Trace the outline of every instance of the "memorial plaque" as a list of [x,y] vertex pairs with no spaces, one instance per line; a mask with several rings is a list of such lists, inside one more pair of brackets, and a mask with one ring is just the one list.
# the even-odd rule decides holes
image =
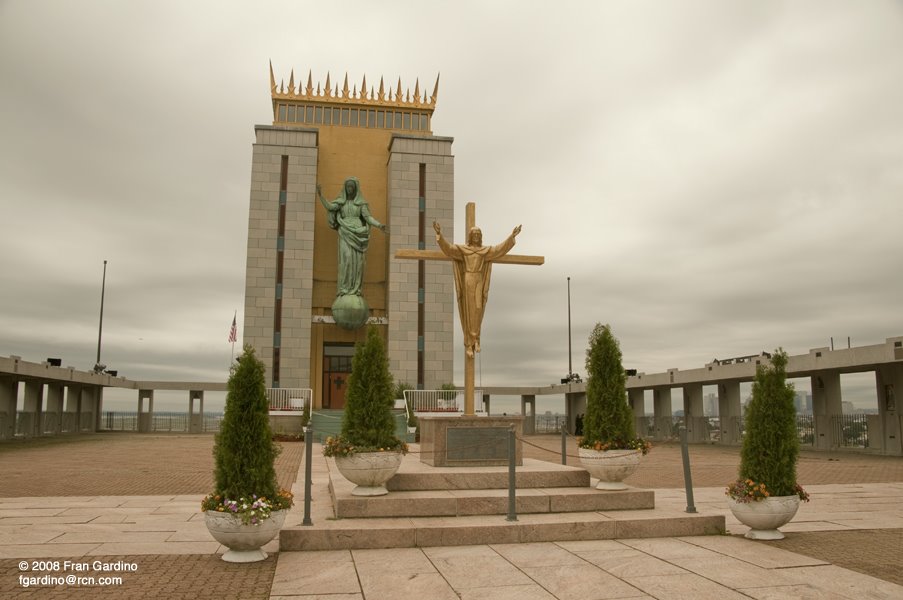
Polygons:
[[508,460],[508,427],[455,427],[447,429],[446,450],[447,461],[461,462],[468,461],[478,462]]
[[513,428],[515,432],[515,465],[522,465],[523,456],[521,441],[524,416],[482,417],[454,416],[421,416],[420,421],[420,456],[423,463],[437,467],[464,467],[507,466],[509,462],[507,448],[509,431]]

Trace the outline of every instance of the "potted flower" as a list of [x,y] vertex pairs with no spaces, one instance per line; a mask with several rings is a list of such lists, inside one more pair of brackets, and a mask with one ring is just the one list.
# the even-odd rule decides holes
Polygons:
[[738,520],[752,529],[744,536],[751,539],[781,539],[785,536],[777,529],[791,520],[798,510],[800,501],[808,501],[808,493],[797,483],[796,468],[799,451],[799,442],[795,422],[794,387],[786,382],[787,353],[779,348],[772,357],[770,366],[759,365],[744,419],[745,431],[742,445],[739,478],[727,487],[730,509]]
[[365,343],[357,343],[352,361],[352,372],[349,377],[345,408],[340,436],[328,437],[323,447],[324,456],[335,458],[336,466],[343,477],[356,484],[352,494],[359,496],[374,496],[388,494],[385,483],[396,473],[407,450],[407,445],[395,436],[395,426],[392,412],[394,390],[383,341],[375,327],[370,326]]
[[635,471],[642,455],[647,454],[651,446],[647,440],[636,437],[632,410],[628,403],[626,388],[626,374],[622,365],[622,356],[617,339],[613,336],[610,326],[597,323],[590,335],[586,361],[588,377],[586,389],[586,409],[583,421],[583,437],[578,439],[578,449],[582,465],[591,475],[599,480],[596,488],[602,490],[622,490],[628,488],[622,481]]
[[278,488],[274,465],[274,461],[280,449],[274,441],[269,422],[263,363],[257,358],[252,347],[246,344],[243,352],[231,368],[224,416],[217,434],[213,451],[215,460],[215,490],[201,501],[206,525],[215,539],[230,549],[221,557],[228,562],[252,562],[265,559],[268,555],[260,548],[274,538],[283,524],[287,511],[293,504],[292,493]]

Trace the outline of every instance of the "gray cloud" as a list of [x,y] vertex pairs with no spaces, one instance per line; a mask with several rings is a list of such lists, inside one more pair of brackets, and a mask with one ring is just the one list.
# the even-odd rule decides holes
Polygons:
[[898,2],[682,2],[667,5],[630,2],[457,3],[452,7],[405,2],[273,3],[236,8],[213,3],[12,1],[0,5],[0,204],[4,233],[0,238],[0,352],[36,360],[62,354],[68,364],[85,368],[94,363],[102,260],[109,260],[104,328],[106,361],[132,378],[224,379],[230,354],[226,338],[233,311],[242,307],[252,125],[271,122],[267,64],[272,59],[278,78],[323,79],[366,81],[431,89],[437,73],[442,73],[434,133],[455,136],[457,210],[474,200],[487,242],[499,241],[521,222],[517,253],[546,255],[543,268],[500,265],[495,269],[480,364],[484,384],[547,384],[567,374],[567,276],[572,277],[574,370],[581,371],[587,335],[596,321],[612,323],[629,365],[647,372],[697,367],[716,356],[734,356],[782,346],[795,353],[852,336],[854,344],[877,343],[901,333],[903,180],[903,13]]

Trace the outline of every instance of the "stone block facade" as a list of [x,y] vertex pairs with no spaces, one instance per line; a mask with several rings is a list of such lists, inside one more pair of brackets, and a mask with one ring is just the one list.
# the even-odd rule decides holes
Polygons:
[[[316,131],[257,125],[253,150],[249,218],[243,341],[254,346],[267,368],[268,385],[272,385],[273,348],[278,344],[281,354],[278,387],[310,387],[311,330],[311,296],[313,280],[314,216],[318,151]],[[278,340],[274,340],[274,312],[277,293],[278,222],[283,155],[287,157],[285,233],[282,243],[284,250],[282,296],[281,334]]]
[[[395,135],[389,148],[388,181],[389,202],[390,256],[394,256],[396,250],[419,248],[420,166],[424,165],[425,249],[437,249],[432,222],[437,221],[447,233],[453,230],[454,204],[454,159],[451,153],[452,138],[429,138]],[[455,303],[454,279],[451,262],[425,261],[425,276],[423,298],[425,312],[423,336],[424,364],[424,389],[436,389],[444,383],[451,383],[453,372],[453,335]],[[418,261],[391,258],[389,268],[388,312],[389,316],[388,350],[391,370],[397,379],[413,384],[417,382],[419,337],[418,326],[418,308],[421,293],[418,284]]]
[[[254,346],[267,368],[267,386],[314,389],[314,407],[322,406],[322,345],[329,341],[312,329],[312,319],[324,315],[316,299],[316,285],[329,287],[329,282],[315,284],[314,255],[332,258],[335,250],[323,251],[335,244],[334,231],[317,229],[316,219],[325,219],[315,192],[326,165],[333,171],[340,169],[349,176],[364,168],[354,156],[343,162],[340,147],[324,142],[328,137],[315,128],[257,126],[253,151],[249,213],[243,341]],[[423,387],[430,389],[453,381],[454,282],[451,262],[426,261],[422,291],[418,283],[418,261],[394,259],[395,250],[419,248],[420,184],[421,164],[424,175],[425,248],[436,249],[432,221],[438,221],[445,231],[453,231],[454,201],[454,158],[451,153],[452,138],[392,133],[379,145],[370,140],[368,148],[379,148],[377,164],[385,165],[385,196],[377,192],[367,197],[374,214],[384,205],[389,234],[384,286],[367,289],[385,289],[383,298],[367,298],[371,305],[385,306],[386,337],[391,370],[396,379],[415,385],[418,381],[418,348],[423,348]],[[280,241],[279,230],[280,190],[285,187],[285,232]],[[277,294],[281,294],[281,330],[275,334]],[[283,258],[282,284],[277,293],[277,271],[280,246]],[[278,381],[273,379],[274,347],[279,347]],[[418,330],[419,302],[424,302],[423,331]],[[333,269],[325,262],[317,267],[323,272]],[[284,182],[281,177],[284,161],[288,164]],[[370,254],[379,250],[371,243]]]

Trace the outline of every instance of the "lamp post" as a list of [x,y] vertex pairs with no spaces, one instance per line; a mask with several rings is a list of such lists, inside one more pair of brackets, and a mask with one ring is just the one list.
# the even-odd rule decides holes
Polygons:
[[568,297],[568,329],[569,351],[569,362],[568,379],[572,380],[573,376],[572,361],[572,350],[571,327],[571,308],[570,285],[570,278],[568,275],[567,279]]
[[101,354],[102,324],[103,322],[103,313],[105,290],[105,279],[107,260],[104,260],[102,287],[99,324],[98,339],[96,362],[93,370],[97,373],[101,372],[105,369],[105,365],[100,364]]
[[570,277],[567,277],[568,297],[568,344],[569,364],[567,377],[561,380],[561,384],[572,383],[581,383],[582,381],[579,375],[573,372],[572,359],[572,349],[571,326],[571,309],[570,286]]

